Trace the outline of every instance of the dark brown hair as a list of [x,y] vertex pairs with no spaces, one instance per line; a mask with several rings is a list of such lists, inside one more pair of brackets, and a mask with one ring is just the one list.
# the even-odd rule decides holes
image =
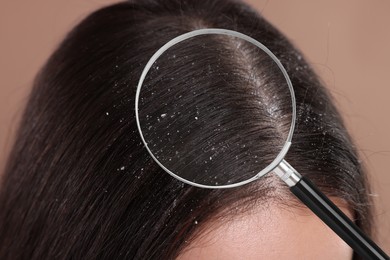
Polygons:
[[[245,3],[232,0],[133,0],[106,7],[91,14],[71,31],[50,58],[36,78],[13,149],[8,161],[0,192],[0,259],[171,259],[178,255],[203,225],[223,212],[229,215],[238,206],[243,211],[260,200],[265,201],[274,199],[284,203],[280,195],[288,192],[287,188],[271,175],[239,188],[223,190],[203,189],[184,184],[164,172],[151,158],[144,147],[137,131],[134,113],[135,90],[142,70],[153,53],[175,36],[200,28],[221,28],[235,30],[250,36],[264,44],[277,56],[288,72],[296,92],[298,118],[292,146],[286,158],[301,174],[306,175],[326,193],[345,200],[354,211],[356,223],[369,235],[371,230],[371,214],[366,177],[357,156],[356,150],[328,93],[300,52],[276,29]],[[239,53],[229,52],[220,69],[230,84],[208,78],[204,60],[213,58],[207,50],[193,51],[203,43],[195,40],[186,48],[178,49],[178,57],[190,56],[199,62],[175,75],[183,80],[196,77],[206,90],[236,93],[235,98],[220,100],[232,106],[224,115],[212,111],[206,96],[198,99],[199,105],[208,117],[218,121],[222,126],[236,127],[241,122],[245,122],[245,127],[259,129],[254,120],[254,111],[264,111],[264,106],[254,105],[248,92],[268,85],[271,95],[276,97],[277,113],[289,116],[286,107],[289,96],[277,90],[279,81],[274,68],[255,55],[249,46],[239,45]],[[259,132],[252,139],[257,142],[261,136],[277,138],[286,131],[284,124]],[[223,163],[234,177],[236,167],[234,160]],[[170,62],[162,63],[167,78],[177,72],[170,69]],[[160,93],[154,99],[169,102],[175,97]],[[259,142],[259,149],[275,149],[270,141]],[[225,50],[230,51],[238,42],[223,42]],[[176,101],[182,105],[192,101],[188,95]],[[221,133],[220,140],[232,140],[232,136]],[[231,149],[234,154],[242,152],[238,146]],[[210,41],[208,45],[218,47],[218,41]],[[241,117],[237,119],[237,111],[246,111]],[[248,76],[247,67],[253,68],[253,74]],[[158,115],[163,111],[150,111]]]

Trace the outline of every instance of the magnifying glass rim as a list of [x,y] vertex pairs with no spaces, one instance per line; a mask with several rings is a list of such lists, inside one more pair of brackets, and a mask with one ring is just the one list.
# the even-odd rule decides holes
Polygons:
[[[137,127],[145,147],[155,162],[170,175],[183,182],[197,187],[219,189],[237,187],[251,182],[270,172],[278,166],[282,162],[290,147],[295,125],[296,115],[296,103],[294,90],[290,79],[285,69],[277,57],[264,45],[251,37],[233,30],[214,28],[204,28],[191,31],[178,36],[174,38],[162,46],[150,59],[144,68],[137,87],[135,99],[135,111]],[[192,37],[202,35],[206,35],[209,34],[217,34],[233,36],[247,41],[257,46],[269,55],[277,65],[282,72],[287,82],[291,97],[292,107],[292,116],[290,129],[284,146],[274,160],[266,167],[254,176],[246,180],[239,182],[230,184],[214,186],[196,183],[183,178],[177,175],[164,166],[154,155],[148,146],[141,129],[138,110],[139,110],[139,97],[143,82],[149,70],[156,60],[167,50],[174,45]]]

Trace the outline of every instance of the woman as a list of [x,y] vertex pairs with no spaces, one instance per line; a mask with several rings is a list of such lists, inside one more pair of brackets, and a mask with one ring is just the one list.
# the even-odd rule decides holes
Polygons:
[[[70,32],[37,76],[19,131],[17,139],[8,162],[0,191],[0,259],[271,259],[275,258],[328,259],[359,259],[350,248],[297,201],[292,207],[288,188],[271,175],[236,189],[218,190],[203,189],[184,184],[165,173],[152,159],[142,144],[136,125],[134,113],[135,90],[142,71],[149,58],[164,44],[178,35],[200,28],[221,28],[235,30],[250,36],[264,44],[277,56],[288,72],[296,94],[298,119],[291,149],[286,158],[301,174],[306,175],[341,207],[365,233],[370,234],[372,230],[368,183],[357,154],[343,123],[325,88],[303,57],[283,35],[246,4],[232,0],[185,1],[175,0],[134,0],[106,7],[90,15]],[[200,106],[210,117],[232,127],[244,121],[247,127],[255,127],[252,113],[242,114],[238,122],[236,112],[254,101],[247,94],[268,84],[277,103],[277,113],[286,114],[289,95],[280,91],[272,91],[282,79],[275,76],[275,69],[255,57],[252,49],[237,42],[225,43],[226,50],[239,50],[225,58],[220,69],[226,73],[226,81],[235,84],[225,84],[210,77],[202,81],[202,86],[206,91],[218,85],[223,91],[237,91],[236,100],[220,100],[231,104],[232,109],[225,115],[210,112],[210,105],[205,98],[198,100]],[[185,82],[188,78],[205,79],[209,73],[201,61],[177,74],[165,62],[166,75],[175,75]],[[194,51],[202,42],[178,50],[178,58],[188,55],[198,62],[208,57],[207,51]],[[156,101],[175,102],[179,105],[191,102],[189,98],[178,99],[162,92],[154,97]],[[282,136],[286,130],[283,123],[278,128],[266,133],[260,131],[259,135]],[[224,167],[233,175],[239,170],[232,159],[224,163]],[[272,142],[259,142],[259,149],[274,150]],[[223,140],[232,140],[234,136],[220,135]],[[209,46],[219,46],[217,41],[210,41]],[[264,111],[265,107],[259,105],[253,109]],[[231,151],[240,155],[239,146]],[[258,142],[258,135],[250,141]],[[161,115],[165,111],[152,111]],[[249,76],[246,68],[252,68]]]

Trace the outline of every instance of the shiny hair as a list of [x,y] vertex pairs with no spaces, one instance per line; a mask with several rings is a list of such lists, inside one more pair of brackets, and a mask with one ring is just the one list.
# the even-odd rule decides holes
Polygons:
[[[288,72],[295,90],[297,105],[297,122],[292,145],[286,158],[302,175],[306,175],[327,194],[345,200],[354,213],[354,220],[361,229],[369,235],[372,229],[369,187],[355,148],[329,93],[301,53],[275,28],[253,9],[243,2],[231,0],[134,0],[105,7],[91,14],[70,32],[37,75],[12,151],[8,160],[0,191],[0,259],[119,259],[171,259],[179,255],[189,242],[204,229],[206,224],[222,215],[232,216],[238,211],[243,212],[259,203],[275,200],[283,204],[289,191],[286,186],[270,174],[255,182],[233,189],[218,190],[197,188],[180,182],[163,171],[151,158],[142,143],[135,122],[134,107],[135,91],[142,71],[148,60],[161,46],[178,35],[200,28],[221,28],[235,30],[250,36],[267,46],[279,59]],[[223,115],[213,112],[206,97],[197,99],[199,106],[208,117],[221,123],[221,127],[240,127],[240,122],[245,122],[245,127],[259,130],[252,141],[259,142],[259,149],[276,149],[263,136],[278,137],[286,131],[286,127],[260,128],[256,124],[254,111],[264,111],[264,107],[254,104],[249,92],[269,84],[269,95],[274,96],[278,111],[284,115],[289,96],[276,89],[279,81],[275,67],[253,54],[253,48],[237,42],[222,42],[226,52],[237,47],[239,52],[230,52],[225,58],[221,71],[226,72],[226,82],[213,80],[208,74],[204,61],[215,62],[207,50],[195,51],[203,42],[195,39],[185,48],[177,49],[179,57],[191,56],[193,60],[200,60],[190,68],[184,66],[177,76],[183,80],[196,77],[204,90],[221,90],[236,94],[234,99],[220,100],[231,105],[231,109]],[[233,176],[239,169],[232,159],[223,165]],[[162,63],[167,77],[175,73],[167,60]],[[174,97],[160,93],[153,98],[171,103]],[[183,106],[191,101],[189,95],[174,101]],[[240,146],[231,146],[233,155],[242,153]],[[234,140],[233,136],[221,133],[221,140]],[[220,42],[209,40],[208,45],[218,47]],[[248,111],[237,119],[237,111]],[[253,68],[252,75],[248,75],[247,67]],[[163,111],[150,111],[159,115]]]

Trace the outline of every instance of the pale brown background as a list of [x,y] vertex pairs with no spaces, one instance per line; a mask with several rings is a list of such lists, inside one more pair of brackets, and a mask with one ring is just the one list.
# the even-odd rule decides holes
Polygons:
[[[390,122],[389,118],[390,106],[390,86],[389,82],[390,68],[390,2],[383,0],[364,1],[354,0],[342,1],[334,0],[320,1],[302,0],[296,1],[284,0],[247,0],[260,12],[287,35],[303,52],[327,84],[342,111],[349,128],[361,151],[363,161],[367,164],[372,182],[375,188],[373,196],[378,208],[379,230],[378,242],[386,251],[390,253],[390,171],[388,165],[390,161]],[[0,168],[4,167],[5,157],[11,146],[15,130],[35,74],[68,30],[78,23],[86,15],[101,6],[117,1],[101,0],[78,0],[56,1],[51,0],[13,1],[0,0]]]

